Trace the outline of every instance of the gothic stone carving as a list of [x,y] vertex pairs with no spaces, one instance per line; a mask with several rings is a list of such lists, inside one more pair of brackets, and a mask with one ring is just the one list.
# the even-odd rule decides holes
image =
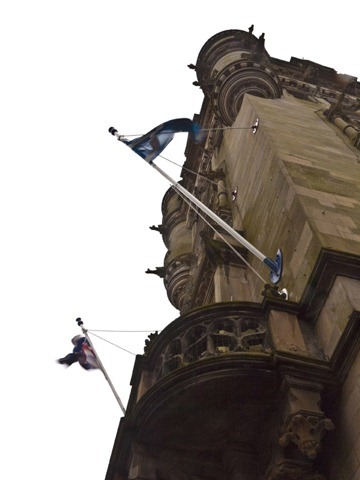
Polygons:
[[279,441],[281,446],[285,446],[292,442],[297,445],[302,453],[312,460],[315,459],[321,447],[321,440],[326,430],[331,430],[335,428],[331,420],[323,417],[299,414],[292,416],[287,423],[285,433],[280,437]]

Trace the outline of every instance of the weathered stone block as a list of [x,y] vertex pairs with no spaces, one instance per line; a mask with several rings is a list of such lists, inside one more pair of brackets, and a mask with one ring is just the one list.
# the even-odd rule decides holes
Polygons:
[[325,354],[330,358],[333,354],[342,334],[346,327],[351,313],[355,310],[360,310],[360,281],[342,276],[338,276],[335,281],[318,319],[316,326],[316,330],[321,344]]
[[272,338],[276,350],[285,351],[303,355],[308,355],[305,343],[299,325],[296,315],[285,312],[271,310],[269,316],[269,325]]

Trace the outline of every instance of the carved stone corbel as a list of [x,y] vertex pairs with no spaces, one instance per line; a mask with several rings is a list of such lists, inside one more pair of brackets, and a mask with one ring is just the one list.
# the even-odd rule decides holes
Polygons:
[[324,417],[302,414],[297,414],[288,418],[284,429],[285,431],[279,440],[280,446],[286,446],[291,442],[295,443],[303,454],[312,460],[316,458],[321,448],[321,440],[324,435],[326,430],[330,430],[334,429],[334,425],[330,419]]
[[335,428],[331,420],[327,418],[320,408],[321,402],[321,393],[322,387],[320,384],[302,379],[289,376],[285,376],[283,387],[286,391],[286,403],[283,415],[284,422],[279,440],[279,444],[284,447],[291,442],[298,446],[301,453],[311,460],[316,458],[321,448],[321,441],[326,431],[331,430]]

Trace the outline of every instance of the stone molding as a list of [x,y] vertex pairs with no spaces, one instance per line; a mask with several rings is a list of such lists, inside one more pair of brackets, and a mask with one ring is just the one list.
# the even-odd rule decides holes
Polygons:
[[297,462],[286,460],[277,464],[272,467],[267,473],[266,480],[326,480],[325,476],[319,473],[315,472],[311,466]]
[[234,122],[239,112],[245,94],[254,95],[258,97],[274,99],[275,98],[280,98],[282,91],[281,83],[278,77],[268,66],[261,63],[250,61],[244,62],[237,62],[228,66],[219,74],[214,86],[212,93],[212,100],[214,112],[224,125],[231,126]]

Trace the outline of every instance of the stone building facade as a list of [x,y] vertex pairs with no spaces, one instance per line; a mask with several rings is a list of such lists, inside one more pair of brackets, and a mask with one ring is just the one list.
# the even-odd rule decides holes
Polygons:
[[284,258],[283,275],[278,285],[270,284],[268,267],[170,188],[162,203],[163,221],[159,231],[168,250],[160,270],[169,300],[181,314],[159,334],[150,335],[143,355],[137,356],[131,381],[132,389],[125,417],[121,419],[105,480],[360,480],[360,84],[357,79],[308,60],[293,58],[288,62],[269,56],[262,37],[256,38],[250,31],[228,30],[211,37],[202,48],[194,65],[195,85],[205,93],[201,111],[193,119],[207,131],[201,144],[188,140],[181,184],[271,259],[280,247]]

